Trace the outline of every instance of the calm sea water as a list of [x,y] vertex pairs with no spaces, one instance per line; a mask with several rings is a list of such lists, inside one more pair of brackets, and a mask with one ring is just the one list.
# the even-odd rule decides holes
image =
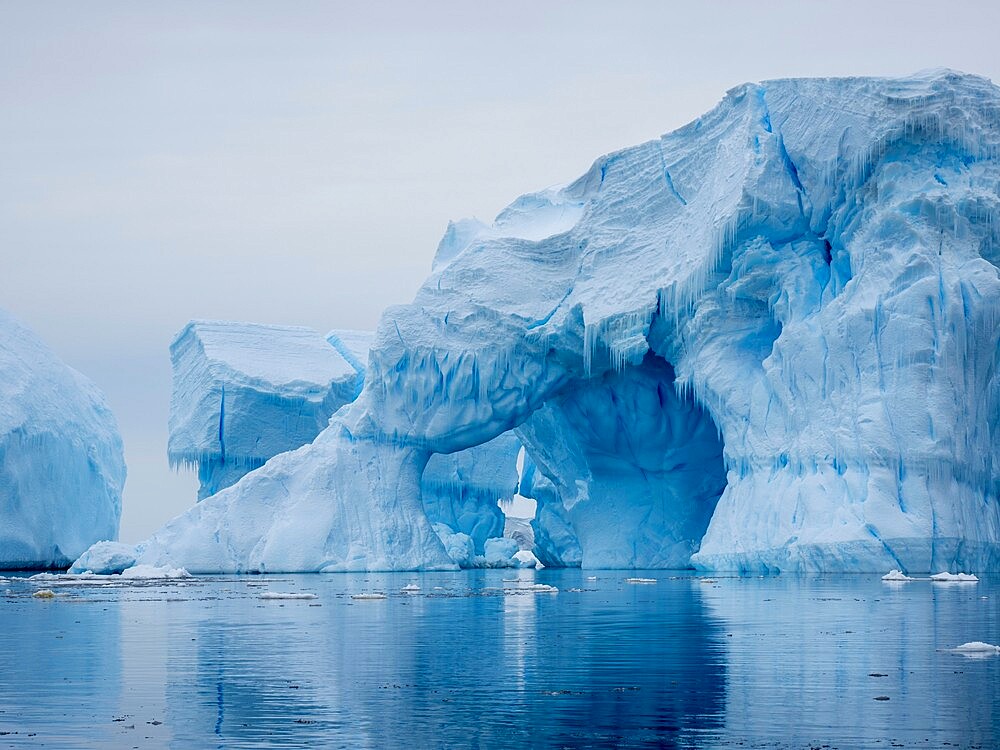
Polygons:
[[[16,577],[0,583],[0,748],[419,748],[590,747],[763,748],[1000,747],[1000,657],[972,658],[946,650],[968,641],[1000,642],[1000,578],[986,578],[978,584],[884,583],[876,576],[740,578],[654,572],[545,571],[228,577],[122,586],[50,586],[58,595],[48,601],[30,596],[41,586]],[[264,600],[263,591],[313,593],[316,600]],[[529,591],[533,581],[557,586],[558,594]],[[386,592],[385,600],[353,600],[350,594]],[[653,584],[627,583],[634,576],[657,579]],[[400,592],[410,582],[421,591]]]

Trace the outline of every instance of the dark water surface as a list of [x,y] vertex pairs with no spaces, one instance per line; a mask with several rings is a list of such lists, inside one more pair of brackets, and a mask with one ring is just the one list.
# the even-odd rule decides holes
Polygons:
[[[1000,578],[984,578],[979,584],[883,583],[878,576],[703,578],[685,573],[544,571],[407,574],[354,574],[205,578],[126,585],[59,585],[14,578],[0,584],[0,747],[99,748],[437,748],[570,747],[783,748],[1000,748],[1000,656],[972,658],[946,650],[969,641],[1000,643]],[[314,600],[263,600],[263,592],[314,592]],[[559,593],[536,593],[526,588],[535,581],[557,586]],[[351,593],[386,592],[386,600],[354,600]],[[32,593],[45,586],[57,592],[54,599],[33,598]],[[658,579],[655,584],[627,583],[633,575]],[[417,593],[400,592],[408,582],[421,586]]]

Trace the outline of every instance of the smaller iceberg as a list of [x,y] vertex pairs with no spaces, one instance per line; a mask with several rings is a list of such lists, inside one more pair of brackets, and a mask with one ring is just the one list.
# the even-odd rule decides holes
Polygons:
[[995,645],[979,641],[973,641],[962,644],[953,649],[954,652],[972,656],[984,656],[1000,654],[1000,646]]
[[36,335],[9,314],[0,309],[0,569],[64,568],[96,541],[117,538],[121,509],[121,496],[126,474],[122,442],[115,419],[100,392],[88,379],[62,362]]
[[273,592],[269,591],[260,593],[259,598],[263,600],[313,600],[319,598],[316,594],[305,592]]
[[882,580],[888,582],[908,582],[918,580],[909,576],[908,576],[898,569],[894,569],[882,576]]
[[67,573],[75,575],[89,573],[100,575],[106,575],[120,572],[135,565],[136,561],[136,547],[118,542],[102,541],[96,543],[80,556],[69,569]]
[[340,407],[354,400],[360,389],[359,372],[317,331],[305,327],[195,320],[187,324],[175,338],[170,347],[173,376],[169,429],[168,455],[172,466],[196,466],[200,480],[199,501],[237,482],[244,474],[263,465],[269,458],[311,442]]
[[947,572],[941,572],[930,577],[931,581],[949,583],[977,583],[979,580],[977,576],[973,574],[960,573],[954,574]]

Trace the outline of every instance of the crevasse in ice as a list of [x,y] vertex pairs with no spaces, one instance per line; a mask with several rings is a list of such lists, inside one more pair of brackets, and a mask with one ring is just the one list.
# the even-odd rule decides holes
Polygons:
[[988,80],[947,71],[933,71],[902,79],[800,79],[740,85],[703,117],[661,138],[602,157],[576,182],[519,198],[491,226],[466,220],[449,226],[431,273],[412,304],[386,309],[369,356],[363,391],[310,445],[279,456],[159,530],[142,548],[142,561],[201,570],[325,570],[435,568],[452,564],[420,503],[419,479],[431,454],[467,450],[515,428],[537,470],[539,557],[592,567],[693,564],[706,570],[1000,570],[996,450],[1000,405],[997,361],[1000,245],[1000,92]]
[[91,381],[62,362],[37,336],[8,313],[0,310],[0,511],[0,569],[64,567],[96,541],[117,539],[125,474],[123,447],[117,424],[102,394]]

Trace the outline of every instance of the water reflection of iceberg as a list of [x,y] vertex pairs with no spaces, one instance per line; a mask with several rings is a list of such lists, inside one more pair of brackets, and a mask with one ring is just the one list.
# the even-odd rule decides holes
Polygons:
[[[544,580],[559,587],[560,594],[503,594],[502,570],[468,573],[349,575],[323,577],[318,608],[306,602],[268,603],[253,597],[220,598],[213,608],[188,611],[200,619],[190,628],[198,643],[187,647],[178,631],[168,661],[168,719],[178,748],[194,746],[213,736],[226,748],[254,740],[260,745],[380,747],[498,747],[628,741],[671,747],[684,735],[722,727],[726,689],[723,632],[703,610],[698,592],[682,581],[657,587],[611,586],[599,591],[568,593],[585,582],[579,571],[554,572]],[[393,592],[385,601],[351,601],[348,594],[366,589]],[[419,595],[397,593],[415,578],[422,589]]]

